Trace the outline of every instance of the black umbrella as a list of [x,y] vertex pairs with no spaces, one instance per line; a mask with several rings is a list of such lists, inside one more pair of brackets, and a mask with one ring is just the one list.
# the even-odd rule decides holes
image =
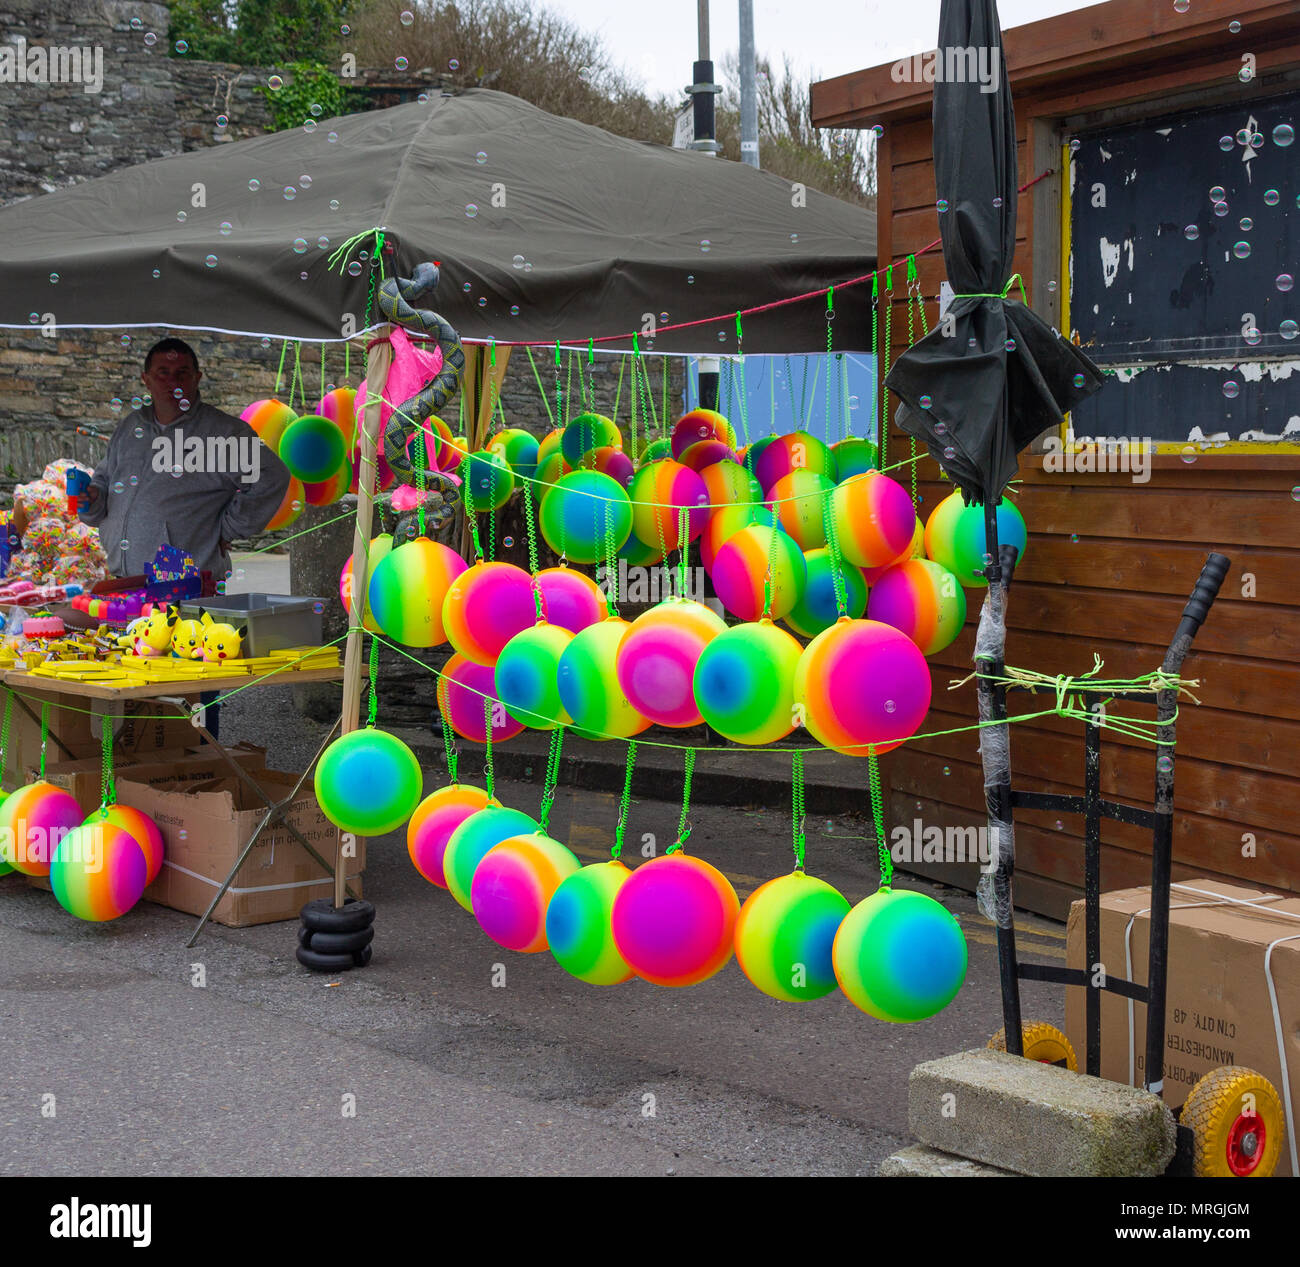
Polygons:
[[941,325],[901,356],[884,381],[901,401],[894,418],[901,430],[925,440],[930,452],[970,503],[996,503],[1017,469],[1017,455],[1048,427],[1061,424],[1065,412],[1097,390],[1104,380],[1091,360],[1016,297],[1010,276],[1016,240],[1017,192],[1016,129],[995,0],[944,0],[941,10],[933,104],[933,152],[945,267],[955,295]]

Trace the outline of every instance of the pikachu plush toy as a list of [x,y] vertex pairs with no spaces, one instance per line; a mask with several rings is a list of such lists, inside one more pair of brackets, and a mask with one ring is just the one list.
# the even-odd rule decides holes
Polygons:
[[172,627],[171,656],[178,658],[192,660],[203,659],[203,639],[205,630],[199,619],[181,619]]
[[247,625],[242,626],[238,629],[227,623],[221,623],[214,621],[210,614],[200,608],[200,624],[202,628],[201,658],[208,662],[217,663],[229,659],[239,659],[242,647],[242,637],[247,631]]
[[173,605],[153,610],[150,615],[132,623],[128,631],[131,649],[137,657],[158,657],[168,654],[172,643],[173,630],[179,619],[179,609]]

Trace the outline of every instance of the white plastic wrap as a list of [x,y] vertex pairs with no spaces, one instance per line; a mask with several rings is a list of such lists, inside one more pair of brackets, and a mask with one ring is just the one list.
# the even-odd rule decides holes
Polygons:
[[[1013,823],[997,818],[991,808],[988,822],[989,867],[981,873],[977,889],[977,900],[982,913],[998,927],[1011,928],[1013,916],[1010,879],[1014,872],[1015,850]],[[1001,665],[1005,648],[1005,594],[1000,585],[992,584],[987,591],[977,632],[974,656],[978,672],[987,672],[991,661]],[[992,808],[998,801],[991,790],[1010,783],[1010,745],[1008,724],[1004,721],[998,724],[982,726],[980,747],[987,801]],[[988,684],[981,682],[977,693],[980,722],[987,723],[993,720],[993,696]]]

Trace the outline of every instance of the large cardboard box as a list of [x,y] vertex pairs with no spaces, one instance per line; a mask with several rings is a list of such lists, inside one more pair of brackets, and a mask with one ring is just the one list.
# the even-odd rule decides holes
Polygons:
[[[231,774],[196,781],[181,770],[174,777],[136,783],[134,768],[127,768],[117,777],[117,800],[151,815],[164,835],[165,855],[162,871],[145,893],[145,898],[191,914],[203,914],[266,811],[249,787]],[[236,927],[297,918],[302,905],[313,899],[333,896],[333,880],[281,823],[265,829],[212,915],[215,922]],[[325,859],[334,858],[339,831],[323,816],[308,780],[285,816]],[[289,795],[296,776],[260,767],[248,771],[276,802]],[[356,856],[345,859],[352,890],[360,897],[365,857],[365,840],[357,840],[352,847]]]
[[[1171,897],[1163,1099],[1177,1112],[1197,1080],[1216,1067],[1235,1064],[1256,1070],[1272,1082],[1287,1109],[1286,1085],[1289,1077],[1290,1117],[1277,1175],[1292,1175],[1300,1106],[1300,900],[1200,878],[1173,884]],[[1146,984],[1148,967],[1150,886],[1101,895],[1101,961],[1108,974]],[[1101,1076],[1132,1085],[1141,1084],[1145,1063],[1145,1006],[1108,992],[1101,995]],[[1087,1055],[1083,989],[1070,986],[1066,1002],[1066,1031],[1083,1067]],[[1067,924],[1067,959],[1071,967],[1085,966],[1084,903],[1075,901]]]

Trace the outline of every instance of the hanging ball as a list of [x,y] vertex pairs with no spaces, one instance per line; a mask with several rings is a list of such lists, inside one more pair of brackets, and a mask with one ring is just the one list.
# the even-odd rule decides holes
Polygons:
[[725,737],[741,744],[760,745],[774,742],[791,733],[795,725],[793,691],[794,674],[803,650],[797,639],[767,619],[728,628],[704,647],[694,672],[694,697],[704,721]]
[[84,816],[77,801],[69,792],[50,783],[41,781],[18,788],[0,804],[0,861],[27,875],[48,875],[54,852],[65,835],[83,822]]
[[800,871],[766,882],[754,891],[741,908],[735,928],[735,949],[738,962],[748,979],[762,992],[779,1000],[795,1001],[822,998],[837,987],[832,951],[837,931],[850,911],[850,903],[835,888],[823,881]]
[[148,882],[145,852],[134,836],[121,826],[97,818],[71,829],[57,845],[49,870],[50,885],[56,899],[63,908],[77,918],[91,922],[105,922],[124,915],[141,899]]
[[280,438],[279,457],[291,473],[307,483],[325,481],[333,478],[346,462],[348,447],[339,428],[331,421],[318,415],[306,415],[296,419],[285,428]]
[[295,410],[285,403],[273,398],[256,401],[247,407],[240,415],[241,419],[249,425],[271,451],[278,454],[280,441],[284,431],[298,416]]
[[773,438],[757,455],[752,470],[767,496],[779,479],[797,470],[806,470],[824,476],[834,484],[838,474],[835,459],[828,446],[809,432],[800,430]]
[[711,511],[724,506],[762,502],[762,491],[757,480],[738,462],[732,458],[725,458],[705,466],[698,471],[705,486]]
[[897,559],[910,545],[916,518],[908,492],[894,480],[875,471],[852,478],[838,485],[832,493],[830,510],[843,556],[860,567],[874,567]]
[[[799,600],[785,616],[785,623],[804,638],[812,638],[835,624],[839,616],[835,588],[835,570],[829,549],[814,549],[805,554],[806,583]],[[860,618],[867,609],[868,587],[860,569],[841,560],[839,570],[843,585],[846,613],[852,619]]]
[[737,459],[744,467],[748,471],[757,478],[757,463],[763,452],[778,439],[775,435],[762,436],[745,447],[744,451],[737,454]]
[[456,473],[461,478],[461,494],[467,507],[471,507],[480,515],[490,510],[500,510],[510,499],[510,494],[515,491],[515,475],[506,459],[488,448],[462,459]]
[[785,616],[799,600],[806,583],[806,569],[802,552],[794,539],[781,529],[752,524],[739,530],[720,547],[712,563],[711,578],[718,598],[729,612],[743,620],[754,620],[763,614],[769,563],[771,568],[771,615],[775,620]]
[[768,499],[781,525],[798,544],[801,550],[810,550],[822,547],[827,543],[823,517],[829,512],[829,499],[834,483],[825,476],[806,470],[797,470],[778,479],[771,488]]
[[485,808],[467,817],[450,835],[443,856],[444,876],[448,890],[459,904],[467,910],[473,910],[471,892],[474,875],[481,861],[492,848],[508,838],[536,833],[539,825],[527,815],[517,810],[506,808],[494,801]]
[[671,458],[671,443],[668,437],[661,437],[646,444],[637,457],[638,466]]
[[[978,505],[965,506],[960,493],[953,493],[934,508],[926,524],[924,540],[926,555],[952,572],[963,586],[980,587],[988,586],[983,571],[990,561],[986,559],[985,507]],[[1027,529],[1023,517],[1015,504],[1004,498],[995,509],[999,545],[1014,545],[1019,551],[1017,567],[1023,560],[1027,544]]]
[[128,832],[140,846],[146,861],[146,885],[152,883],[161,870],[165,851],[164,838],[156,822],[148,814],[129,806],[114,803],[102,811],[97,810],[87,817],[84,825],[89,826],[101,822],[120,828]]
[[908,547],[899,556],[888,563],[877,567],[865,567],[860,570],[868,586],[873,586],[890,568],[909,559],[924,559],[926,556],[924,548],[924,526],[918,516],[915,521],[913,537]]
[[[381,534],[371,540],[367,553],[368,561],[367,575],[372,581],[378,565],[392,550],[393,540],[391,534]],[[340,575],[339,593],[345,612],[351,614],[351,600],[354,581],[353,574],[353,556],[349,556]],[[380,627],[376,622],[368,594],[363,613],[363,627],[371,632],[381,632]]]
[[578,859],[565,845],[537,832],[512,836],[493,847],[483,858],[474,872],[471,884],[471,908],[481,928],[494,941],[505,948],[523,953],[537,953],[547,949],[546,916],[548,905],[562,882],[581,868]]
[[499,453],[509,464],[517,478],[530,479],[535,476],[539,443],[531,433],[519,428],[505,428],[489,438],[488,451]]
[[445,663],[438,678],[436,697],[439,711],[457,735],[476,744],[485,742],[488,724],[485,714],[489,709],[493,744],[503,743],[523,732],[524,725],[509,714],[496,695],[494,666],[476,664],[459,654],[453,654]]
[[836,462],[838,481],[843,482],[857,475],[878,469],[878,447],[873,441],[855,437],[847,437],[830,446]]
[[[375,492],[387,491],[396,481],[396,476],[389,466],[381,446],[376,452],[375,463]],[[362,467],[361,451],[359,446],[355,446],[349,452],[348,458],[351,466],[351,477],[347,491],[355,494],[359,493],[360,478]]]
[[314,778],[317,801],[326,817],[340,829],[367,837],[383,835],[398,828],[411,816],[421,799],[422,775],[417,758],[406,744],[388,732],[368,727],[350,732],[333,741],[318,762]]
[[290,476],[289,484],[275,513],[266,526],[265,531],[278,531],[291,525],[301,515],[306,504],[305,485],[296,477]]
[[557,680],[561,704],[571,719],[574,732],[586,739],[629,738],[647,729],[650,723],[627,699],[619,683],[616,669],[619,646],[630,625],[619,616],[608,616],[578,633],[562,652],[557,668]]
[[875,621],[844,619],[814,638],[802,653],[794,678],[794,699],[803,706],[804,723],[821,745],[849,755],[867,757],[872,744],[878,754],[889,751],[918,730],[929,708],[931,691],[930,669],[916,645],[900,631]]
[[536,575],[544,598],[548,621],[575,634],[603,619],[607,611],[605,596],[599,585],[583,572],[563,566],[540,570]]
[[502,650],[495,667],[495,681],[497,696],[513,718],[534,729],[549,730],[572,722],[561,703],[557,681],[558,662],[574,635],[569,630],[547,623],[540,623],[515,635]]
[[[413,427],[405,442],[404,451],[413,471],[420,470],[420,456],[416,442],[422,442],[424,446],[423,466],[426,471],[459,472],[460,465],[468,456],[464,440],[453,437],[449,426],[439,417],[431,415],[418,425]],[[407,477],[413,485],[416,478],[412,475]],[[379,457],[383,456],[382,442],[379,447]]]
[[936,900],[918,892],[883,888],[853,907],[840,926],[833,944],[834,973],[844,994],[861,1010],[881,1020],[902,1023],[920,1021],[935,1015],[950,1003],[964,983],[967,967],[967,946],[961,928],[950,912]]
[[590,451],[582,456],[580,465],[581,469],[595,471],[609,476],[625,489],[629,487],[634,476],[635,468],[631,459],[623,450],[610,447],[602,447]]
[[[442,619],[448,640],[457,652],[479,664],[493,665],[506,643],[516,634],[532,626],[538,617],[532,578],[526,571],[509,563],[479,561],[456,577],[447,590],[442,609]],[[547,616],[546,604],[543,596],[541,616]]]
[[692,541],[700,534],[707,516],[708,493],[701,477],[695,472],[671,460],[660,460],[646,465],[637,471],[628,490],[633,512],[632,530],[643,542],[654,543],[670,553],[679,546],[679,524],[682,508],[686,508],[687,541]]
[[548,490],[564,475],[570,473],[572,469],[565,460],[560,452],[556,451],[539,460],[535,475],[536,485],[532,490],[534,502],[544,497]]
[[319,482],[303,482],[303,498],[307,505],[316,506],[331,505],[340,500],[348,490],[354,474],[346,456],[339,468],[328,478]]
[[759,524],[769,527],[776,525],[776,516],[771,509],[760,504],[740,503],[721,507],[711,512],[699,540],[699,552],[702,566],[711,574],[713,561],[719,548],[742,528],[752,524]]
[[471,815],[487,807],[490,801],[485,790],[466,784],[453,784],[437,790],[422,800],[412,815],[407,828],[408,853],[418,872],[431,883],[443,889],[448,888],[444,870],[444,855],[450,835]]
[[561,432],[560,449],[566,462],[573,468],[578,468],[584,456],[593,450],[607,447],[621,450],[623,444],[621,432],[612,420],[602,415],[591,413],[584,413],[571,419]]
[[906,634],[919,648],[924,656],[930,656],[950,645],[961,631],[966,617],[966,598],[957,578],[943,566],[930,560],[909,559],[887,570],[871,589],[867,617],[891,626]]
[[636,710],[655,724],[679,728],[699,725],[703,721],[694,697],[694,672],[701,654],[710,641],[726,629],[725,622],[704,604],[674,597],[660,603],[635,619],[624,633],[615,662],[618,682],[627,699]]
[[665,556],[658,544],[642,542],[633,532],[617,551],[617,557],[629,567],[649,567],[660,563]]
[[716,974],[732,957],[735,925],[740,905],[733,886],[723,873],[700,859],[676,852],[655,858],[637,868],[623,884],[613,902],[611,925],[616,949],[636,974],[654,984],[679,987],[697,984]]
[[560,427],[552,430],[539,441],[537,459],[539,465],[555,454],[562,454],[561,446],[564,428]]
[[725,442],[714,439],[699,441],[685,449],[675,458],[680,464],[698,473],[702,473],[707,467],[726,461],[736,464],[736,454]]
[[[427,538],[420,537],[394,548],[380,549],[368,586],[369,604],[373,619],[385,635],[406,646],[427,648],[438,646],[447,640],[449,632],[445,624],[446,600],[451,590],[467,573],[465,562],[455,550]],[[371,550],[382,540],[382,536],[372,543]]]
[[546,910],[545,934],[551,953],[566,972],[587,984],[608,985],[625,983],[635,975],[618,951],[611,927],[613,903],[631,873],[620,860],[586,865],[563,879],[551,898]]
[[725,416],[711,409],[698,408],[683,415],[674,425],[670,440],[671,456],[678,461],[685,450],[702,441],[718,441],[733,451],[737,442],[734,430]]
[[544,538],[554,552],[578,563],[591,564],[603,560],[607,552],[607,528],[615,550],[624,543],[632,530],[633,512],[627,491],[611,476],[594,471],[578,470],[560,477],[543,496],[538,523]]
[[345,447],[350,449],[357,441],[355,408],[356,390],[350,387],[345,386],[336,388],[324,394],[318,404],[316,414],[333,422],[344,438]]

